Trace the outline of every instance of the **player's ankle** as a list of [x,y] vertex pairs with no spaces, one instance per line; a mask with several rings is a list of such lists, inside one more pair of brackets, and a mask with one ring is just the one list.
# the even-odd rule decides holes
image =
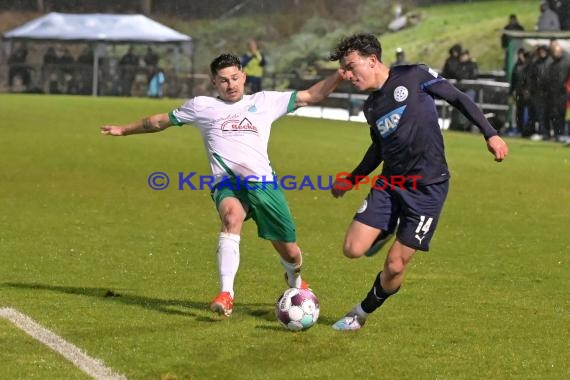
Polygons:
[[360,318],[365,319],[363,320],[367,319],[370,314],[364,311],[362,308],[361,304],[359,302],[358,306],[357,304],[353,310],[356,315]]

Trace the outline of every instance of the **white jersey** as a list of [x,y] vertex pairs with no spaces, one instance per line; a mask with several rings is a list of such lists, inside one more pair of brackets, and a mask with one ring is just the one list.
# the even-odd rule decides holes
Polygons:
[[188,100],[185,104],[169,113],[170,121],[176,125],[191,124],[199,128],[203,138],[214,179],[214,184],[218,183],[225,177],[237,177],[257,182],[273,181],[273,171],[268,156],[268,144],[272,123],[282,116],[294,110],[296,92],[261,91],[252,95],[245,95],[239,102],[231,103],[213,97],[199,96]]

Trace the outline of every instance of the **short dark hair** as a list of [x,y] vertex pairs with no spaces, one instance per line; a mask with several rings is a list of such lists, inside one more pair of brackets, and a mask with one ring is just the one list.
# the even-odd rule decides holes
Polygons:
[[331,53],[329,59],[331,61],[338,61],[352,52],[356,52],[363,56],[368,56],[375,55],[381,62],[382,52],[381,44],[373,34],[364,33],[360,33],[341,39],[340,41]]
[[232,54],[225,53],[217,57],[212,61],[210,65],[210,69],[212,76],[216,76],[220,70],[225,68],[234,66],[241,70],[242,68],[240,58]]
[[450,55],[454,53],[460,54],[463,49],[461,44],[456,43],[449,49],[449,53]]

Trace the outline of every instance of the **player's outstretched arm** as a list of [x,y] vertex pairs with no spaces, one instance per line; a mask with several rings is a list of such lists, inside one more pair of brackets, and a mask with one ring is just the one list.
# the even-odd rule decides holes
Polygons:
[[500,162],[508,155],[508,147],[504,140],[498,136],[497,132],[488,121],[483,113],[478,107],[475,102],[471,100],[468,96],[446,81],[442,81],[428,89],[429,92],[436,95],[445,100],[462,112],[466,117],[478,127],[485,137],[488,149],[495,157],[495,161]]
[[120,126],[110,125],[103,126],[100,128],[102,134],[114,136],[124,136],[134,134],[159,132],[173,125],[170,120],[167,113],[163,113],[147,117],[139,121],[125,125]]
[[309,88],[305,90],[298,91],[296,98],[295,107],[300,107],[318,103],[327,98],[343,79],[342,70],[338,69],[335,73],[329,76],[313,85]]
[[430,88],[429,92],[436,95],[445,100],[462,112],[466,117],[478,127],[485,137],[488,149],[495,157],[495,161],[499,162],[503,161],[508,154],[508,147],[504,140],[498,136],[497,132],[488,121],[483,113],[478,107],[475,102],[471,100],[468,96],[446,81],[442,81]]
[[446,101],[457,109],[482,132],[486,140],[498,135],[497,131],[491,125],[481,110],[474,101],[469,98],[468,96],[446,80],[441,79],[432,85],[426,87],[425,90],[432,95],[442,99]]
[[495,161],[500,162],[504,160],[508,154],[508,146],[502,138],[498,136],[491,136],[487,141],[487,145],[488,149],[495,157]]

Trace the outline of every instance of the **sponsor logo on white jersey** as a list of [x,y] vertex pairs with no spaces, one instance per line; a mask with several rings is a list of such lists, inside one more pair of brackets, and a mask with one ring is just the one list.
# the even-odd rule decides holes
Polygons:
[[241,120],[242,121],[236,120],[228,120],[223,123],[221,128],[223,132],[241,132],[258,133],[257,127],[250,122],[247,117]]

